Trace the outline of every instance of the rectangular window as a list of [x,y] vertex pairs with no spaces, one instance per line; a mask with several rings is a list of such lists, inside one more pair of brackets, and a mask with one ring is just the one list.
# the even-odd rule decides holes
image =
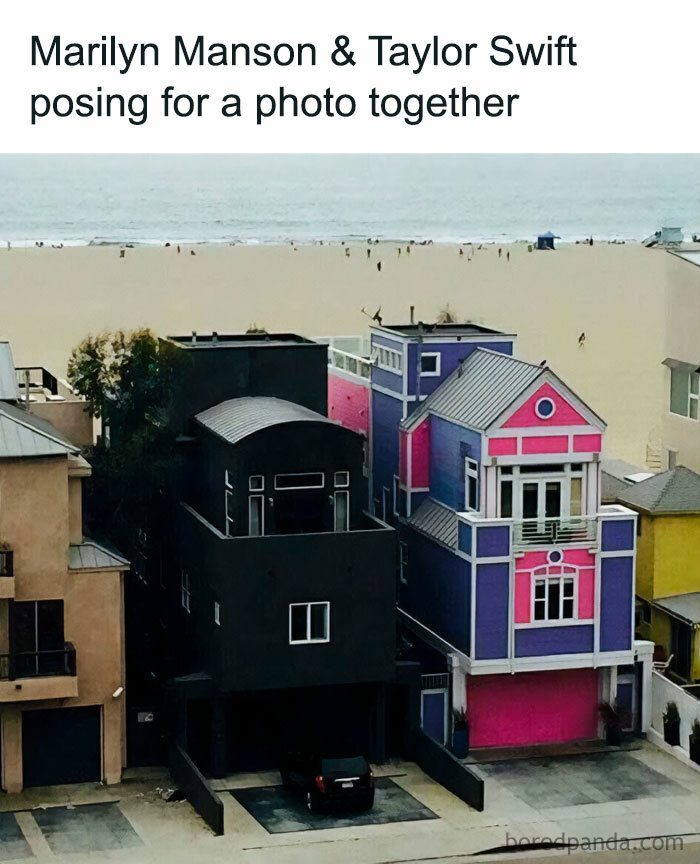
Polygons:
[[220,626],[221,622],[220,617],[220,608],[221,608],[219,603],[215,601],[214,604],[214,621],[216,625]]
[[684,368],[671,368],[671,377],[670,412],[697,420],[699,415],[698,408],[698,400],[700,396],[700,375],[696,372],[692,372]]
[[433,352],[420,354],[420,374],[424,377],[435,377],[440,375],[441,360],[441,356],[439,352]]
[[251,495],[249,498],[249,536],[260,536],[264,535],[264,496],[260,495]]
[[338,488],[339,487],[349,487],[349,471],[336,471],[334,474],[334,486]]
[[407,584],[408,578],[408,545],[404,542],[399,542],[399,572],[400,580],[403,584]]
[[570,483],[570,516],[574,517],[582,515],[582,477],[572,477]]
[[191,608],[190,576],[189,578],[189,572],[183,569],[181,572],[181,603],[183,610],[184,608],[190,614]]
[[251,475],[249,478],[249,491],[260,491],[264,490],[265,483],[264,482],[264,475]]
[[336,491],[334,494],[334,530],[337,532],[344,532],[349,530],[349,491]]
[[554,577],[556,578],[536,579],[534,587],[534,620],[563,620],[575,618],[575,592],[574,579],[570,577]]
[[227,536],[232,536],[233,532],[233,492],[226,488],[225,493],[225,532]]
[[329,624],[330,602],[323,602],[297,603],[289,605],[289,644],[304,644],[324,642],[329,642]]
[[308,472],[310,473],[287,474],[281,474],[275,475],[274,481],[276,490],[283,490],[313,488],[323,488],[324,484],[324,474],[321,472]]
[[513,514],[512,510],[513,500],[513,483],[511,479],[502,479],[500,484],[501,494],[501,509],[500,516],[503,518],[511,518]]
[[466,509],[474,511],[478,510],[478,462],[468,458],[465,461],[465,503]]
[[397,374],[401,374],[403,357],[401,352],[381,346],[378,349],[377,360],[379,367],[387,371],[393,372]]

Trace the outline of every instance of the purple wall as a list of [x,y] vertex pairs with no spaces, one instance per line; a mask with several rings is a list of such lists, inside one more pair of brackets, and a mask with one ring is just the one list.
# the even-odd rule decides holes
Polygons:
[[477,557],[501,557],[509,555],[509,541],[510,529],[506,526],[487,526],[477,528]]
[[594,647],[592,625],[529,628],[517,629],[515,633],[515,657],[545,656],[558,654],[587,653],[592,652]]
[[475,655],[473,659],[485,659],[506,658],[508,651],[508,609],[509,563],[498,563],[496,564],[479,564],[476,569]]
[[[499,342],[459,341],[455,341],[439,343],[409,343],[408,350],[408,392],[413,395],[417,393],[418,381],[420,381],[420,394],[423,396],[431,394],[439,385],[457,366],[459,361],[469,356],[476,348],[481,347],[507,354],[512,356],[513,350],[513,343],[509,341]],[[418,358],[419,348],[421,353],[441,353],[441,376],[418,376]]]
[[603,521],[602,526],[602,551],[617,551],[632,550],[634,547],[634,521],[630,519],[628,520],[617,520]]
[[631,646],[632,632],[633,557],[621,557],[601,558],[600,651],[630,650]]

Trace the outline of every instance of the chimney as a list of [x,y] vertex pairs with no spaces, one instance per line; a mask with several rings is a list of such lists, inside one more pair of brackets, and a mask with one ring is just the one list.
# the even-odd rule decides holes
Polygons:
[[197,341],[197,332],[194,330],[193,329],[191,336],[192,342],[194,345]]
[[218,334],[216,331],[212,331],[212,343],[214,344],[218,343]]
[[414,318],[415,306],[411,304],[410,309],[410,324],[413,325],[414,323]]

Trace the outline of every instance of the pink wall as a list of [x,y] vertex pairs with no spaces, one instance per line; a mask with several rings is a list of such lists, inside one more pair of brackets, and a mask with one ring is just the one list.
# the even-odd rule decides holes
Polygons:
[[516,572],[515,578],[514,597],[515,608],[514,611],[514,619],[516,623],[529,623],[531,615],[531,575],[529,570],[525,572]]
[[328,379],[328,416],[332,419],[338,421],[344,426],[367,436],[370,424],[369,417],[370,408],[369,393],[369,388],[359,383],[354,382],[329,372]]
[[602,436],[598,434],[587,434],[585,435],[574,435],[573,442],[573,448],[575,452],[600,452],[602,448]]
[[489,455],[495,456],[502,455],[513,455],[517,454],[517,437],[511,438],[493,438],[489,439],[488,449]]
[[595,592],[595,570],[592,568],[579,570],[578,601],[578,615],[579,619],[593,619],[595,612],[594,598]]
[[430,484],[429,460],[430,454],[430,431],[429,416],[421,424],[414,429],[411,435],[412,456],[411,481],[412,488],[427,488]]
[[[548,383],[543,385],[503,424],[503,428],[520,428],[538,426],[554,426],[589,425],[587,420]],[[539,418],[535,412],[535,406],[538,400],[546,396],[551,397],[556,406],[556,410],[552,417],[544,420]]]
[[400,483],[407,487],[408,484],[408,458],[407,460],[409,441],[409,433],[402,429],[399,429],[399,477]]
[[568,452],[568,436],[544,436],[522,437],[522,454],[549,453],[564,453]]
[[[563,564],[580,568],[574,576],[578,581],[578,618],[583,620],[594,619],[595,573],[595,556],[589,550],[583,549],[564,550]],[[516,560],[516,567],[514,591],[514,623],[529,623],[531,619],[532,570],[548,565],[546,551],[531,551]],[[549,574],[555,576],[562,573],[562,566],[549,565]]]
[[581,669],[502,675],[467,676],[467,714],[470,727],[470,742],[474,747],[518,746],[541,743],[596,738],[598,723],[598,671],[590,669]]

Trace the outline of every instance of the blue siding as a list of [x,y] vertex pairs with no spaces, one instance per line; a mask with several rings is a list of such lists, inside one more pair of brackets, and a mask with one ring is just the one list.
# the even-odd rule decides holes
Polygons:
[[398,473],[398,451],[399,447],[398,428],[402,418],[402,401],[378,392],[372,391],[373,476],[373,496],[381,501],[382,486],[393,491],[393,476]]
[[602,551],[619,551],[632,550],[634,547],[634,538],[635,532],[633,519],[627,520],[615,520],[603,521],[602,526]]
[[407,584],[399,584],[399,603],[400,607],[455,647],[467,654],[470,646],[471,590],[470,565],[460,557],[411,528],[404,526],[401,530],[401,540],[407,544],[408,564]]
[[461,521],[458,524],[458,548],[463,552],[471,556],[472,552],[472,547],[473,539],[472,541],[473,531],[472,526]]
[[430,464],[431,496],[455,510],[463,510],[465,505],[464,488],[464,459],[468,457],[480,463],[481,455],[481,435],[432,415],[431,420],[431,441]]
[[475,632],[475,659],[494,659],[507,657],[508,649],[508,614],[509,564],[505,563],[477,565]]
[[530,628],[516,629],[515,634],[515,657],[547,656],[562,654],[585,653],[592,653],[594,646],[593,625],[579,625],[574,626]]
[[510,555],[510,529],[506,526],[484,526],[477,529],[476,557],[480,558],[485,557],[504,557]]
[[[388,371],[377,366],[372,366],[370,371],[372,384],[377,385],[402,395],[404,378],[406,374],[405,368],[399,373]],[[403,359],[403,351],[404,345],[402,342],[373,334],[371,338],[371,346],[382,346],[400,352]]]
[[628,650],[631,648],[632,632],[633,557],[621,557],[601,558],[600,651],[608,651]]

